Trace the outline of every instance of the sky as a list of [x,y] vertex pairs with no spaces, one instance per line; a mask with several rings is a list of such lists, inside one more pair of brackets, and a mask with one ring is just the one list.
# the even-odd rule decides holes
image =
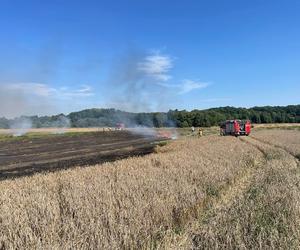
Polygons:
[[88,108],[105,108],[110,107],[130,111],[166,111],[170,109],[184,109],[189,110],[223,106],[250,107],[256,106],[300,104],[300,1],[296,0],[184,0],[161,1],[121,0],[117,1],[85,0],[44,0],[0,0],[0,116],[13,117],[20,115],[40,115],[72,112]]

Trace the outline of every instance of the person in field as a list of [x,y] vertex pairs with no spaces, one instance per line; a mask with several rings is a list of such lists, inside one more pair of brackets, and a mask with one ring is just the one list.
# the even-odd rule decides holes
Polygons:
[[200,128],[199,127],[198,133],[198,137],[202,137],[203,135],[203,130]]

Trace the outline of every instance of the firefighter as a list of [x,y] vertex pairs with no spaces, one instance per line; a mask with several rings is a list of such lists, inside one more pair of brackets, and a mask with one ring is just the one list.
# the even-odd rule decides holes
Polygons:
[[192,125],[191,130],[191,131],[193,135],[195,131],[195,127],[193,126]]
[[199,127],[198,133],[198,137],[202,137],[203,133],[203,130],[200,128]]

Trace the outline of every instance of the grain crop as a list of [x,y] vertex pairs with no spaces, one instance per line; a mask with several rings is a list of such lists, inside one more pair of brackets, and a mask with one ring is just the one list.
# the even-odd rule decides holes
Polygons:
[[[156,249],[251,248],[296,248],[300,243],[299,223],[300,219],[299,204],[300,193],[299,186],[300,180],[298,160],[286,150],[250,137],[237,138],[229,136],[224,137],[213,135],[200,138],[190,137],[171,142],[167,145],[156,149],[156,153],[141,157],[136,157],[86,168],[78,168],[0,182],[0,243],[2,248],[9,249]],[[293,131],[297,137],[299,131]],[[275,138],[284,135],[276,134]]]
[[298,131],[290,130],[283,130],[276,129],[272,130],[262,130],[255,132],[252,136],[257,139],[267,143],[269,143],[276,146],[281,147],[293,154],[295,156],[300,156],[300,134]]

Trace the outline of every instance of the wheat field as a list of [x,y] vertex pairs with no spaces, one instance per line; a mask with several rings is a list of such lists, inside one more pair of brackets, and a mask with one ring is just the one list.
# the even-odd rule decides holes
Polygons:
[[[287,131],[279,130],[273,136],[260,130],[251,137],[236,138],[211,135],[199,138],[190,137],[170,142],[167,146],[157,148],[155,153],[142,157],[136,157],[105,164],[50,173],[38,174],[13,180],[8,180],[0,182],[0,244],[2,249],[189,249],[218,248],[296,248],[300,245],[299,162],[293,154],[299,152],[300,140],[292,141],[288,138],[285,142],[280,138],[285,138]],[[291,138],[299,138],[299,131],[289,131]],[[296,151],[286,150],[297,147]],[[275,141],[280,147],[274,146]]]
[[284,130],[284,132],[280,130],[276,129],[271,129],[273,130],[263,130],[255,132],[255,138],[257,139],[275,146],[280,147],[286,150],[295,156],[297,156],[299,160],[300,152],[300,133],[292,130]]

